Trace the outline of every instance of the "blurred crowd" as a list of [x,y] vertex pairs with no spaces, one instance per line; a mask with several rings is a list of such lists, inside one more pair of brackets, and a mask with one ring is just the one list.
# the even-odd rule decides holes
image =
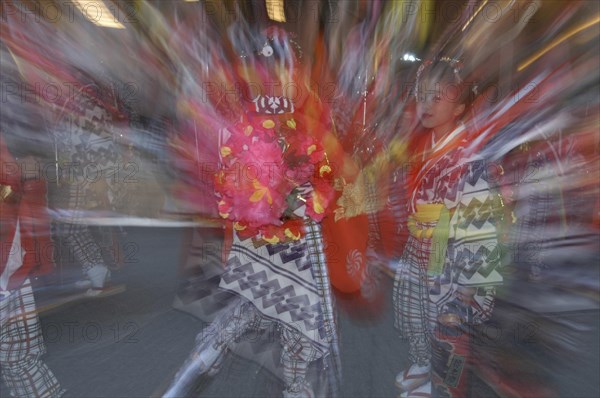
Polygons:
[[[79,300],[98,300],[126,289],[118,276],[125,266],[127,226],[182,226],[189,234],[180,262],[162,265],[181,275],[173,306],[211,324],[199,332],[189,356],[168,382],[163,396],[189,396],[200,377],[227,377],[219,369],[229,351],[255,362],[280,379],[284,397],[337,396],[345,375],[340,359],[342,329],[337,320],[340,310],[359,320],[362,312],[392,311],[399,338],[386,344],[403,347],[407,360],[399,361],[394,382],[401,397],[476,397],[471,381],[476,377],[500,396],[536,397],[573,396],[562,385],[579,368],[598,367],[598,349],[583,344],[579,332],[590,329],[597,336],[600,283],[600,260],[599,5],[591,1],[487,0],[336,1],[332,0],[170,0],[5,0],[1,2],[0,233],[0,359],[3,383],[14,397],[59,397],[66,392],[43,359],[45,348],[34,294],[52,285],[67,288]],[[517,345],[495,337],[500,333],[514,333]],[[338,304],[352,298],[353,309]]]

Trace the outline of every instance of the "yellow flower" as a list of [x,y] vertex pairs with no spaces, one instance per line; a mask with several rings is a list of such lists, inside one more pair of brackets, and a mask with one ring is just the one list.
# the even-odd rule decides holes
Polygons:
[[314,152],[317,148],[315,144],[311,145],[307,148],[307,154],[310,155]]
[[[219,214],[222,218],[227,219],[229,217],[229,213],[219,212]],[[223,201],[222,199],[218,204],[219,206],[223,206],[225,203],[224,199]]]
[[268,204],[272,204],[272,198],[269,190],[268,187],[262,185],[257,179],[253,180],[253,186],[255,190],[255,191],[249,198],[250,202],[257,202],[261,200],[265,195],[266,193],[267,197]]
[[230,147],[226,146],[222,146],[220,150],[221,156],[225,157],[231,154],[232,151]]
[[299,240],[300,238],[300,232],[299,232],[296,234],[295,234],[288,228],[286,228],[284,232],[286,236],[287,237],[294,240]]
[[316,191],[314,191],[313,194],[313,208],[316,214],[320,214],[324,213],[325,210],[323,206],[321,195]]
[[246,226],[239,223],[240,222],[235,222],[234,225],[234,229],[237,231],[242,231],[246,229],[247,228]]
[[269,119],[269,120],[264,121],[262,125],[265,128],[270,129],[268,128],[273,128],[275,125],[274,121]]
[[247,136],[249,136],[253,131],[253,127],[250,125],[248,125],[244,130],[244,134]]
[[280,242],[280,240],[275,234],[273,237],[269,238],[263,236],[263,238],[267,243],[271,244],[275,244]]
[[293,119],[291,119],[286,122],[286,123],[288,127],[292,129],[296,129],[296,121]]
[[324,174],[327,174],[332,172],[332,170],[330,166],[328,165],[324,165],[320,167],[319,172],[319,173],[322,178]]

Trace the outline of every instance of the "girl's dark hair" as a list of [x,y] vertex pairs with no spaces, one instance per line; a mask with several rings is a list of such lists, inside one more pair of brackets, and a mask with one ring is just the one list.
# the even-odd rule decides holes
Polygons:
[[467,110],[471,106],[475,96],[475,84],[466,82],[461,75],[462,69],[462,62],[458,60],[445,57],[426,61],[418,68],[416,80],[415,95],[418,95],[424,80],[427,79],[444,84],[450,84],[457,89],[459,95],[452,99],[460,104],[465,104]]

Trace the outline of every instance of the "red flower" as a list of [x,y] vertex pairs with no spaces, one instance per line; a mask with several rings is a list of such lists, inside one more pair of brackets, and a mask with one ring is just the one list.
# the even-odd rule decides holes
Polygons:
[[282,225],[283,232],[286,238],[293,240],[297,240],[304,236],[304,227],[303,229],[304,224],[302,219],[292,219],[287,221]]
[[307,205],[306,214],[316,221],[321,221],[326,214],[327,209],[334,196],[334,190],[332,186],[325,181],[321,180],[313,181],[313,191],[310,197],[307,201]]

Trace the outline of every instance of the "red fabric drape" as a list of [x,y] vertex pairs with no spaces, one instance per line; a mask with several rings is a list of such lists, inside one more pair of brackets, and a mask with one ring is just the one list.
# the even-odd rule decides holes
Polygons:
[[39,275],[51,272],[54,266],[53,259],[53,245],[50,232],[50,220],[47,208],[47,182],[39,176],[32,179],[21,181],[20,167],[8,150],[4,142],[0,136],[0,184],[9,185],[14,192],[12,196],[6,200],[0,202],[0,274],[4,272],[16,230],[17,220],[19,221],[21,240],[21,246],[25,251],[23,264],[12,276],[9,281],[8,290],[18,288],[29,275]]

